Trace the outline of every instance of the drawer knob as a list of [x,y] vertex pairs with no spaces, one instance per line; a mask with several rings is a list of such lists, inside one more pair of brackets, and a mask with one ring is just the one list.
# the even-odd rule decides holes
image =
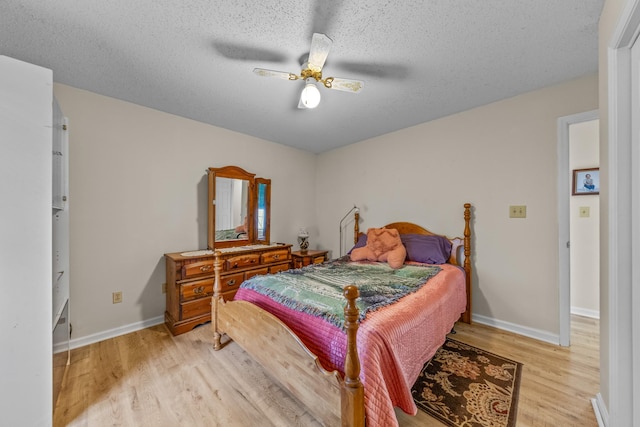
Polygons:
[[194,288],[194,292],[195,294],[199,294],[203,292],[204,290],[204,286],[200,286],[196,288]]
[[228,286],[233,286],[236,282],[236,280],[234,279],[230,280],[227,283]]
[[273,258],[277,260],[278,258],[279,260],[279,255],[274,255]]
[[201,265],[200,270],[203,272],[211,270],[212,266],[210,265],[204,265],[206,266],[202,266]]

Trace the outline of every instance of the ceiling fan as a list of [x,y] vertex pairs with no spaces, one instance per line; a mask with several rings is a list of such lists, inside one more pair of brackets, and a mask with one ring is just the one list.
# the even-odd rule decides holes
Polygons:
[[323,78],[322,73],[322,69],[332,45],[332,40],[324,34],[318,33],[314,33],[312,37],[311,45],[308,59],[302,65],[302,69],[299,75],[288,72],[276,71],[260,68],[256,68],[252,71],[260,76],[267,77],[275,77],[287,80],[305,80],[305,86],[302,91],[298,107],[303,109],[317,107],[320,101],[321,95],[316,83],[322,83],[325,88],[354,93],[358,93],[364,86],[364,81],[334,77],[329,77]]

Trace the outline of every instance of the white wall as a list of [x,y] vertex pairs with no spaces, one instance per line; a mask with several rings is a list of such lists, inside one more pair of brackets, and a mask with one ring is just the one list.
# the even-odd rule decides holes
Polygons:
[[[517,326],[522,331],[557,343],[559,331],[558,281],[557,160],[557,117],[593,110],[598,107],[597,76],[593,75],[525,94],[325,153],[319,156],[317,170],[317,204],[321,246],[338,251],[338,222],[354,203],[361,207],[362,229],[401,220],[414,222],[450,236],[463,235],[463,202],[473,203],[473,310],[475,318],[500,322],[502,326]],[[527,219],[508,219],[508,205],[527,205]]]
[[[571,190],[567,190],[567,195],[570,199],[570,269],[571,273],[570,296],[571,312],[580,315],[599,318],[599,223],[600,219],[599,208],[599,195],[584,195],[569,196]],[[599,167],[599,119],[573,124],[569,126],[569,152],[570,174],[575,169],[581,169]],[[580,217],[580,210],[585,207],[589,209],[589,217]]]
[[[165,281],[164,253],[205,248],[207,244],[207,184],[205,170],[209,167],[236,165],[260,176],[272,179],[272,210],[271,231],[272,241],[295,243],[298,228],[315,223],[314,189],[316,156],[306,152],[63,85],[56,84],[53,91],[70,123],[70,192],[74,209],[70,214],[71,300],[73,304],[73,346],[118,332],[119,328],[145,321],[162,321],[165,307],[165,295],[161,293],[161,286]],[[123,291],[123,303],[112,305],[112,294],[116,291]]]
[[0,424],[10,426],[51,426],[52,406],[52,223],[52,71],[6,57],[0,56],[0,156],[0,197],[2,201],[0,228],[0,270],[2,274],[2,297],[0,301],[0,397]]

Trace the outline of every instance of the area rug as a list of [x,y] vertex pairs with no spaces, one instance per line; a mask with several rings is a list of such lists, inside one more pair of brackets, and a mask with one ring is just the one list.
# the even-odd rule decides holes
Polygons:
[[455,427],[475,427],[480,426],[503,427],[515,427],[518,395],[522,368],[522,364],[472,346],[448,338],[445,343],[424,367],[412,390],[413,397],[419,408],[447,425]]

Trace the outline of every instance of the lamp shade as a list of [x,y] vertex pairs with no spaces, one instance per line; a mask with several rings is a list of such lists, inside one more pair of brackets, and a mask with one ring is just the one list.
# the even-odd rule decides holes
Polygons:
[[315,108],[320,104],[321,94],[312,78],[307,78],[305,86],[301,94],[300,103],[306,108]]

